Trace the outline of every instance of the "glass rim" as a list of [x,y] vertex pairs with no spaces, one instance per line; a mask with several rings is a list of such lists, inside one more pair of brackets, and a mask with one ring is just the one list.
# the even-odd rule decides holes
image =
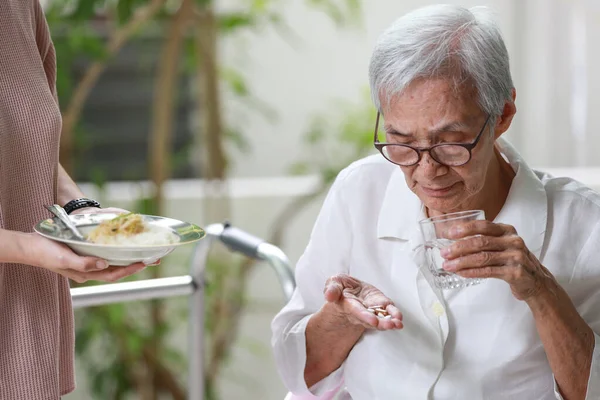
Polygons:
[[[431,146],[428,150],[431,157],[439,164],[452,167],[458,167],[466,164],[471,160],[472,156],[470,151],[462,145],[454,143],[442,143]],[[418,149],[412,147],[408,145],[393,143],[376,143],[376,148],[381,152],[385,159],[392,163],[400,166],[407,167],[415,165],[419,162],[421,157]],[[403,163],[395,161],[387,154],[386,148],[390,148],[391,147],[403,147],[409,149],[416,155],[415,161]],[[441,157],[436,150],[444,147],[453,147],[462,149],[465,153],[460,161],[452,162],[443,161],[444,156]]]
[[431,217],[419,221],[420,225],[441,223],[442,222],[454,221],[466,217],[471,216],[475,216],[481,214],[485,215],[483,210],[465,210],[467,211],[462,211],[445,214],[439,216]]

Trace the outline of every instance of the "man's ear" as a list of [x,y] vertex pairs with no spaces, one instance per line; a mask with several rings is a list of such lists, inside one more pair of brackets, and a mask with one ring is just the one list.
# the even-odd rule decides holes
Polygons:
[[495,131],[495,139],[498,139],[502,134],[508,130],[512,122],[513,118],[517,111],[515,103],[516,97],[516,90],[514,87],[511,92],[512,101],[507,101],[504,106],[502,113],[498,118],[496,122]]

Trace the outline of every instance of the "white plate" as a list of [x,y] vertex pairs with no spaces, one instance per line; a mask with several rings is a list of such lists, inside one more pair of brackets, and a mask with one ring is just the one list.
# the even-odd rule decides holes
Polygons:
[[[150,225],[167,229],[176,234],[179,239],[176,243],[157,245],[115,246],[81,241],[73,237],[72,233],[56,218],[43,220],[34,227],[35,231],[46,238],[66,244],[76,253],[83,256],[93,256],[107,260],[111,265],[124,266],[139,262],[150,264],[155,262],[169,254],[177,247],[195,242],[205,237],[205,231],[196,225],[169,218],[147,215],[142,215],[144,222]],[[99,213],[95,214],[85,214],[71,215],[70,218],[84,236],[90,232],[103,221],[110,220],[120,215],[116,213]]]

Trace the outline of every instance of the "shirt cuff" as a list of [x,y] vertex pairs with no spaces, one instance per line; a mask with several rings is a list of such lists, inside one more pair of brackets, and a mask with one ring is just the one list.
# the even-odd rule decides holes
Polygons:
[[[594,332],[595,340],[595,346],[593,351],[592,360],[590,371],[590,375],[588,380],[587,389],[587,393],[585,399],[588,400],[600,399],[600,336]],[[558,385],[553,375],[554,387],[554,393],[557,400],[565,400],[562,396],[559,391]]]
[[297,322],[289,332],[286,341],[288,340],[296,344],[297,365],[291,368],[292,371],[297,371],[297,375],[293,381],[295,381],[293,387],[288,387],[294,395],[290,399],[310,399],[316,396],[322,399],[327,399],[333,396],[341,386],[343,381],[343,371],[344,363],[336,370],[331,373],[320,381],[308,388],[304,379],[304,370],[306,363],[306,327],[312,315],[309,315]]

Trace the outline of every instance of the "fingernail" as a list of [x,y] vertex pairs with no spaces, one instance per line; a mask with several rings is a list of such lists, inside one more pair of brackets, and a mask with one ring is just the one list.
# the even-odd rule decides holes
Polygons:
[[96,264],[97,269],[106,269],[109,265],[107,264],[109,263],[104,260],[98,260]]
[[440,255],[445,258],[445,257],[449,256],[451,252],[449,247],[445,247],[440,250]]
[[457,265],[457,261],[455,260],[447,260],[449,261],[444,261],[443,266],[444,269],[449,271],[453,271],[455,270]]

